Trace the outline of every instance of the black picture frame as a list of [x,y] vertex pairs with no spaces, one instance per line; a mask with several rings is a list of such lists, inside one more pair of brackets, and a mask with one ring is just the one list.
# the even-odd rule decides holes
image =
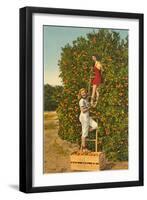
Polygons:
[[[19,89],[20,95],[20,147],[19,145],[20,153],[20,160],[19,165],[20,169],[19,174],[19,190],[26,193],[43,192],[63,191],[74,190],[94,189],[103,188],[129,187],[132,186],[143,186],[144,182],[144,172],[143,161],[144,155],[143,148],[144,144],[143,133],[144,117],[143,110],[144,112],[143,91],[143,54],[144,54],[143,47],[144,37],[143,33],[144,21],[144,15],[139,13],[130,13],[112,12],[91,10],[69,9],[54,8],[32,7],[25,7],[20,9],[20,25],[19,23],[20,31],[20,85]],[[135,181],[117,182],[100,183],[96,183],[72,185],[62,185],[39,187],[32,187],[32,173],[33,175],[32,166],[32,143],[33,145],[32,136],[32,89],[32,36],[32,15],[35,13],[44,13],[71,15],[105,17],[118,18],[135,19],[139,19],[139,64],[138,62],[139,70],[139,132],[139,180]]]

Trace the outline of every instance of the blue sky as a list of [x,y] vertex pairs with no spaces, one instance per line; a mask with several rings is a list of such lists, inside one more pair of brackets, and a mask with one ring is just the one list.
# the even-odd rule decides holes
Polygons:
[[[59,77],[59,70],[58,61],[60,58],[61,51],[61,47],[64,47],[67,43],[72,44],[72,41],[77,39],[76,38],[80,36],[85,36],[86,38],[86,34],[93,31],[94,29],[94,28],[69,27],[53,26],[44,26],[44,71],[44,81],[45,85],[47,83],[51,85],[62,85],[61,80]],[[120,33],[121,38],[125,38],[127,36],[128,32],[127,30],[114,30]],[[95,31],[99,30],[95,28],[95,30]]]

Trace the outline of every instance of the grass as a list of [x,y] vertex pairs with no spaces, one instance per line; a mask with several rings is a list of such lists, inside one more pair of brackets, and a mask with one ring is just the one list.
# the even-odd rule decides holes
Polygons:
[[66,155],[68,155],[68,152],[63,149],[63,147],[57,144],[56,141],[55,141],[53,145],[56,151],[56,153],[57,153],[63,156]]
[[57,127],[56,120],[58,119],[57,116],[56,112],[55,111],[51,111],[49,112],[44,112],[44,129],[47,130],[56,129]]
[[56,129],[57,128],[57,124],[56,124],[52,122],[45,122],[44,124],[44,128],[45,130],[49,130]]
[[55,111],[50,111],[52,112],[44,112],[44,120],[57,120],[58,119],[56,114]]

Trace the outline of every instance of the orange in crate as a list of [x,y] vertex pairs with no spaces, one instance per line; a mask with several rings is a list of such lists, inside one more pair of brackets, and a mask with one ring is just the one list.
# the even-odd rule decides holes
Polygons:
[[101,170],[105,169],[106,165],[106,161],[105,154],[104,152],[84,152],[76,151],[78,152],[73,152],[70,156],[70,164],[71,170],[76,171],[90,171]]

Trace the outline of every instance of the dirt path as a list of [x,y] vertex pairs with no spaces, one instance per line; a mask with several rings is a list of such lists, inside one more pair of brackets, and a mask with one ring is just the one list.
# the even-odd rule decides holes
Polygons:
[[[58,135],[58,129],[59,127],[58,120],[56,112],[45,112],[44,115],[44,173],[52,173],[63,172],[67,172],[71,171],[70,168],[70,154],[73,152],[78,150],[79,148],[80,147],[76,144],[73,144],[67,141],[61,139]],[[109,162],[107,165],[106,170],[125,169],[129,168],[128,167],[128,162],[118,162],[112,163],[114,162]]]
[[63,140],[58,136],[58,120],[56,112],[45,112],[44,115],[44,173],[48,173],[55,172],[53,173],[60,172],[65,172],[70,171],[70,160],[69,155],[70,157],[71,152],[76,151],[79,149],[79,146],[75,144],[71,144],[70,142]]

